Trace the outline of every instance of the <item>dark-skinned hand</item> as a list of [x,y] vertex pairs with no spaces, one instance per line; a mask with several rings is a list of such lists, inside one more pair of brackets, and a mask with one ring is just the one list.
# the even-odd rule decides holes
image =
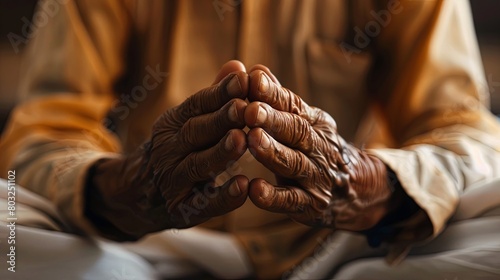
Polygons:
[[228,165],[242,156],[247,149],[246,136],[242,129],[245,125],[244,120],[244,111],[247,105],[245,101],[248,91],[248,76],[243,65],[236,61],[230,61],[224,65],[211,86],[197,92],[180,105],[166,111],[153,126],[151,139],[133,154],[125,157],[113,159],[103,159],[94,164],[87,186],[87,214],[94,223],[98,223],[103,235],[114,240],[135,240],[148,233],[171,228],[185,228],[197,225],[213,217],[225,214],[241,206],[246,201],[249,181],[242,175],[235,176],[219,187],[214,185],[215,176],[227,169]]
[[276,175],[278,185],[274,185],[260,178],[255,178],[250,182],[249,197],[256,206],[269,211],[288,214],[292,219],[308,225],[329,227],[354,231],[366,230],[374,226],[392,207],[390,202],[392,194],[388,181],[387,169],[382,161],[347,143],[337,132],[335,121],[329,114],[316,107],[309,106],[297,95],[281,86],[273,74],[264,66],[258,65],[249,70],[250,84],[248,98],[250,102],[245,111],[245,121],[247,126],[251,128],[247,135],[249,149],[253,156]]

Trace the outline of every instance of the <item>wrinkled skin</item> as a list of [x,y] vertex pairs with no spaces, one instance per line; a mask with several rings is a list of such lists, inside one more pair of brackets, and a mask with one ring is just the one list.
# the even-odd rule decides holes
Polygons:
[[101,160],[95,164],[90,186],[91,189],[87,204],[92,217],[112,223],[111,229],[104,230],[103,235],[116,240],[135,240],[148,233],[170,228],[184,228],[197,225],[213,217],[227,213],[241,206],[246,201],[249,181],[242,175],[235,176],[219,187],[214,185],[215,177],[228,168],[230,164],[242,156],[247,149],[246,136],[242,129],[245,125],[244,120],[244,112],[247,104],[244,100],[248,92],[248,76],[243,65],[236,61],[230,61],[224,65],[212,86],[204,89],[193,95],[180,105],[165,112],[156,122],[153,127],[151,140],[133,154],[123,158]]
[[[87,188],[86,215],[98,225],[102,235],[115,240],[135,240],[149,233],[171,228],[185,228],[197,225],[215,216],[222,215],[241,207],[248,195],[255,205],[265,210],[287,214],[295,220],[308,225],[324,226],[356,231],[367,229],[375,225],[395,205],[390,205],[392,195],[387,180],[387,169],[381,161],[348,144],[337,134],[335,120],[325,112],[317,108],[309,106],[296,95],[282,86],[266,67],[257,65],[247,75],[241,62],[231,61],[224,65],[213,84],[193,95],[180,105],[165,112],[154,124],[151,140],[127,157],[98,160],[91,169]],[[233,177],[219,187],[214,186],[214,178],[228,168],[230,164],[242,156],[247,146],[256,159],[276,174],[278,187],[260,178],[255,178],[250,182],[245,176],[239,175]],[[242,129],[245,125],[251,128],[246,136]],[[248,105],[243,99],[248,98],[252,103]]]
[[309,225],[322,226],[357,231],[371,228],[389,211],[392,191],[388,183],[386,167],[378,158],[371,156],[347,143],[337,133],[336,124],[332,117],[320,109],[308,105],[300,97],[283,87],[266,67],[258,65],[249,70],[250,88],[248,98],[251,102],[245,112],[245,122],[250,129],[247,136],[249,150],[257,160],[275,173],[278,183],[277,187],[260,178],[253,179],[250,183],[249,197],[256,206],[269,211],[288,214],[294,220]]

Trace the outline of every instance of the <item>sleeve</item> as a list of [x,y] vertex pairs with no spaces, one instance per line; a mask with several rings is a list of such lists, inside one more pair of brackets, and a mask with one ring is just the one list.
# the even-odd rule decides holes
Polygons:
[[129,35],[130,18],[123,1],[114,0],[106,1],[70,1],[40,1],[31,27],[33,32],[28,37],[30,43],[26,54],[20,89],[22,101],[13,111],[0,142],[2,157],[0,164],[0,174],[7,174],[7,170],[16,170],[18,184],[47,198],[56,205],[64,217],[75,226],[75,231],[83,234],[97,232],[84,214],[84,188],[87,171],[96,160],[107,157],[118,157],[121,149],[118,139],[104,127],[103,120],[113,104],[114,97],[113,86],[124,70],[124,54]]
[[465,0],[421,1],[373,1],[386,12],[364,12],[382,24],[380,32],[373,42],[376,59],[367,84],[378,106],[380,115],[384,118],[393,137],[397,143],[396,147],[374,149],[368,151],[381,159],[396,175],[405,192],[420,208],[418,212],[400,224],[400,231],[393,240],[388,258],[389,262],[399,261],[410,245],[420,240],[431,238],[440,233],[455,210],[462,192],[478,183],[500,176],[500,130],[498,122],[487,108],[488,88],[484,75],[472,21],[469,3]]

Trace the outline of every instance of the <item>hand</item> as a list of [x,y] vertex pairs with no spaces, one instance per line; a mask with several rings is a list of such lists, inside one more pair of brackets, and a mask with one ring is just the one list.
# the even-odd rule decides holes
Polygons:
[[91,181],[88,206],[91,219],[105,224],[103,234],[109,238],[121,240],[134,240],[148,233],[170,228],[187,228],[201,223],[212,217],[224,214],[241,206],[246,200],[248,188],[248,179],[241,175],[233,177],[220,187],[214,186],[215,177],[227,169],[228,165],[240,158],[247,149],[246,136],[242,129],[244,125],[244,111],[247,104],[244,100],[248,91],[248,76],[241,62],[231,61],[224,66],[212,86],[204,89],[193,95],[180,105],[165,112],[156,122],[153,127],[151,140],[134,154],[124,158],[101,160],[94,165]]
[[296,221],[309,225],[317,225],[355,231],[365,230],[374,226],[391,208],[390,198],[392,193],[388,182],[386,166],[378,158],[371,156],[347,143],[338,135],[335,122],[331,116],[318,108],[310,106],[289,90],[280,86],[277,80],[266,67],[258,65],[250,73],[250,88],[248,98],[252,103],[247,106],[245,113],[245,122],[251,129],[248,133],[248,148],[256,159],[276,174],[279,186],[275,186],[260,178],[254,179],[250,182],[249,196],[255,205],[265,210],[287,214]]

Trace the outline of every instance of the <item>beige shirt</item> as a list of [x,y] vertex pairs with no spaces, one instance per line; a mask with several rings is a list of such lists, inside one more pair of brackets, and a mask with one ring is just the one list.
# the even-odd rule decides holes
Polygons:
[[[88,168],[99,158],[121,156],[130,152],[148,138],[152,124],[160,114],[211,83],[222,64],[231,59],[239,59],[248,67],[259,62],[270,68],[282,84],[303,97],[309,104],[322,108],[333,116],[343,137],[377,156],[395,171],[404,189],[423,210],[402,225],[401,241],[394,244],[391,258],[397,257],[427,229],[439,234],[455,210],[460,194],[463,190],[500,175],[500,126],[487,109],[488,93],[467,0],[421,1],[369,0],[195,1],[145,1],[54,1],[59,10],[52,14],[48,4],[38,10],[48,15],[48,21],[32,35],[21,88],[24,100],[14,111],[0,142],[1,155],[0,174],[7,174],[7,169],[16,169],[18,183],[50,199],[78,231],[94,234],[99,231],[83,214],[83,189]],[[259,277],[277,277],[314,251],[319,237],[331,232],[295,224],[283,215],[267,213],[247,202],[242,208],[212,222],[211,227],[235,233],[247,250]],[[247,153],[229,173],[242,173],[252,177],[273,177]],[[111,121],[116,134],[104,129]]]

